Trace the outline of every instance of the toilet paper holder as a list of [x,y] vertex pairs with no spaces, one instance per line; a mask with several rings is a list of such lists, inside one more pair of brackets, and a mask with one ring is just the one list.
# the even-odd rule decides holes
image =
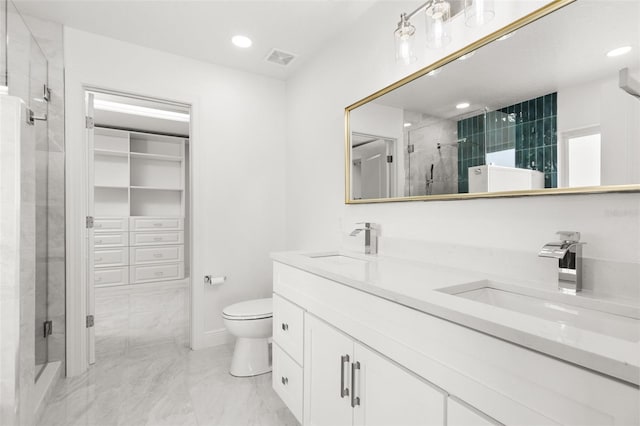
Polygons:
[[211,275],[205,275],[204,278],[204,283],[210,285],[214,286],[215,285],[220,285],[227,281],[227,277],[225,276],[220,276],[214,277]]

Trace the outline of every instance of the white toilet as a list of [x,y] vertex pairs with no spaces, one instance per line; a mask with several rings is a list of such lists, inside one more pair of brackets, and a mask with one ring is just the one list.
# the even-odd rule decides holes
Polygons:
[[263,374],[271,371],[269,344],[269,339],[272,335],[272,327],[273,307],[272,298],[267,298],[246,301],[228,306],[223,311],[223,320],[228,332],[237,337],[229,374],[239,377],[248,377]]

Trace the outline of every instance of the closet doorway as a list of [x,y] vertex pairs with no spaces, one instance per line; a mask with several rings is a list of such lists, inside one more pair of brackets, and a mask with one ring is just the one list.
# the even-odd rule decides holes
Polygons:
[[86,116],[87,166],[87,292],[88,364],[125,356],[138,349],[156,346],[160,351],[190,346],[190,276],[189,166],[190,110],[189,105],[101,90],[87,89],[85,93]]

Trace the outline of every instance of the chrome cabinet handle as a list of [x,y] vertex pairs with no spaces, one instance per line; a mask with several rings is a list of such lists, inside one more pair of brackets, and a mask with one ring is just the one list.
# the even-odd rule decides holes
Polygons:
[[162,226],[162,223],[154,223],[153,226],[158,227]]
[[341,375],[340,394],[341,398],[344,398],[345,396],[349,396],[349,390],[345,385],[345,363],[348,364],[350,359],[349,355],[343,355],[340,360],[341,364]]
[[290,326],[286,323],[282,323],[281,326],[281,327],[283,331],[288,331],[289,327]]
[[96,277],[95,280],[95,282],[101,282],[103,278],[101,277]]
[[162,237],[154,237],[154,241],[162,241]]
[[162,276],[163,274],[163,272],[161,271],[157,271],[159,272],[155,272],[155,276]]
[[160,253],[154,253],[154,255],[152,255],[156,258],[160,258],[164,256]]
[[351,397],[351,406],[354,407],[360,405],[360,398],[356,396],[356,370],[360,370],[360,362],[356,362],[351,364],[352,369],[351,374],[351,388],[352,392]]
[[103,240],[101,239],[97,239],[99,240],[95,240],[95,244],[102,244]]
[[103,260],[103,258],[101,257],[99,257],[95,259],[95,262],[99,262]]
[[288,378],[283,376],[282,375],[281,381],[283,385],[287,385],[288,383]]

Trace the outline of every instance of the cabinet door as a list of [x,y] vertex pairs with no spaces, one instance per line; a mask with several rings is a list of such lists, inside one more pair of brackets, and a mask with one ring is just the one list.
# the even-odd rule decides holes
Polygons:
[[470,408],[451,398],[448,398],[447,409],[447,426],[493,426],[500,425],[500,423],[490,420],[488,416],[482,415]]
[[353,380],[351,390],[359,402],[354,409],[354,426],[386,426],[390,425],[399,426],[444,426],[446,395],[441,391],[379,354],[359,344],[355,344],[354,358],[359,365],[352,374]]
[[349,388],[349,379],[350,363],[353,359],[353,340],[312,315],[305,314],[304,384],[304,406],[303,413],[305,426],[347,426],[352,425],[352,410],[349,397],[344,390]]

